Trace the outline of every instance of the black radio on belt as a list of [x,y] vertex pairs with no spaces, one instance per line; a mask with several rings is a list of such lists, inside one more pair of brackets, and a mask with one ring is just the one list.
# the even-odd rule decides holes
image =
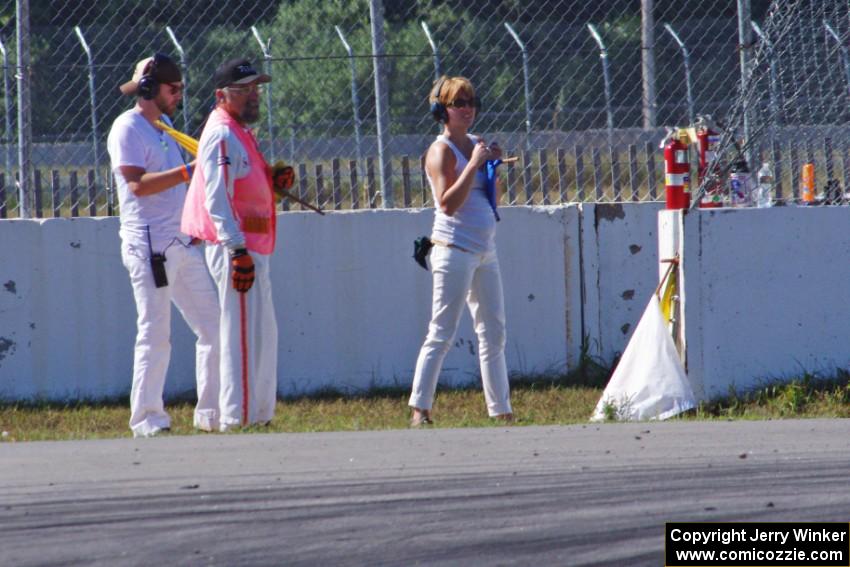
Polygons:
[[150,257],[150,261],[155,284],[157,288],[165,287],[168,285],[168,281],[165,266],[166,256],[161,253],[152,253]]
[[149,225],[147,228],[147,234],[149,246],[150,261],[155,285],[157,288],[166,287],[168,283],[167,275],[165,267],[166,256],[162,253],[153,253]]

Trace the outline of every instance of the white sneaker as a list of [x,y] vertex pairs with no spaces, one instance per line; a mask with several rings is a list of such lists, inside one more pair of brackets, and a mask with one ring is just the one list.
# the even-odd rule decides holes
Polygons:
[[221,423],[219,427],[219,432],[225,433],[231,431],[235,431],[241,429],[241,425],[237,423]]
[[155,437],[159,435],[164,432],[170,432],[170,427],[161,428],[157,427],[153,427],[144,431],[133,431],[133,438],[150,438]]

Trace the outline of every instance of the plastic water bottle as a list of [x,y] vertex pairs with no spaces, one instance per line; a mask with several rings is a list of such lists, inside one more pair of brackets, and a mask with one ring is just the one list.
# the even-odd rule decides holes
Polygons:
[[750,172],[745,160],[741,159],[734,163],[729,176],[731,206],[736,207],[746,207],[750,205],[752,201],[752,185]]
[[763,208],[772,206],[772,200],[774,185],[774,178],[772,168],[769,162],[764,162],[759,170],[757,175],[758,185],[756,193],[756,207]]

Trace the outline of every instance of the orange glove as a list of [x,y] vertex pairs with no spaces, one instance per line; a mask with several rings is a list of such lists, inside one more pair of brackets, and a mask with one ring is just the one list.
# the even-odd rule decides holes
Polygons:
[[253,261],[250,255],[245,248],[239,248],[231,251],[232,283],[233,288],[238,292],[243,293],[247,292],[252,286],[255,278],[254,274],[255,270]]
[[272,172],[271,176],[275,192],[279,193],[284,190],[289,190],[294,184],[295,177],[294,170],[291,166],[286,166],[282,161],[278,161],[272,168]]

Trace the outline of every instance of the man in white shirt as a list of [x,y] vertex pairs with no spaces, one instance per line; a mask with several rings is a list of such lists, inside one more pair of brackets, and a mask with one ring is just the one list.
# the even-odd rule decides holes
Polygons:
[[171,351],[170,336],[171,302],[175,304],[196,336],[196,376],[198,401],[194,414],[194,427],[207,431],[217,430],[219,426],[218,398],[220,385],[219,312],[217,294],[198,241],[180,232],[180,222],[193,164],[185,163],[175,140],[154,125],[158,119],[170,125],[169,118],[182,99],[183,83],[179,67],[165,55],[157,54],[138,62],[132,80],[120,86],[122,94],[136,97],[135,106],[115,119],[108,138],[108,147],[119,196],[123,262],[130,275],[138,316],[131,398],[130,426],[135,437],[150,437],[170,428],[170,418],[164,408],[163,391]]

